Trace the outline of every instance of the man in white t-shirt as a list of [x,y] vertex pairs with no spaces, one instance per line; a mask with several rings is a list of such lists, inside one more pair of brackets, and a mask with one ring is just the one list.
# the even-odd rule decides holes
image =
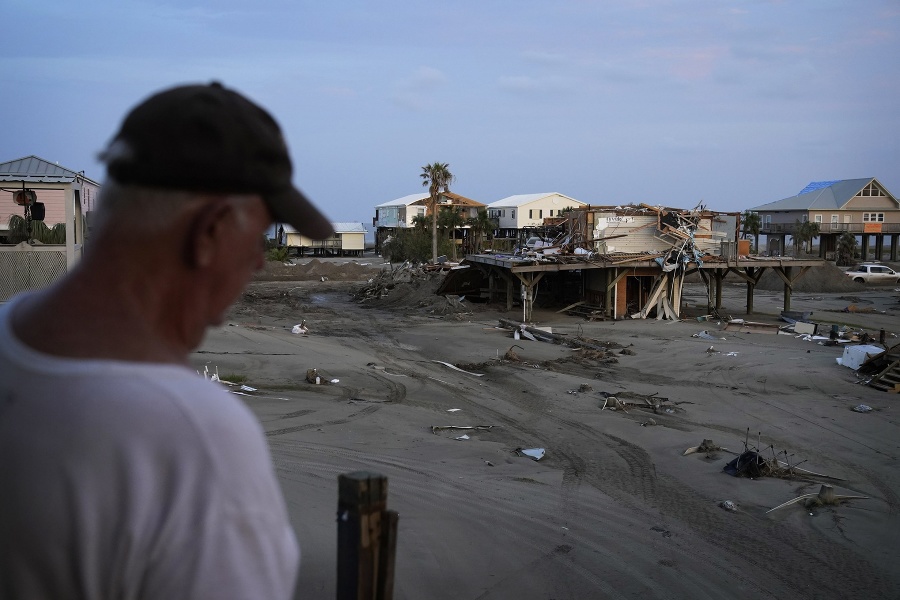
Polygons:
[[315,240],[329,237],[332,227],[292,183],[292,165],[278,125],[266,111],[239,94],[216,83],[175,87],[152,96],[131,111],[101,157],[108,167],[93,234],[81,264],[47,290],[20,295],[0,308],[0,599],[66,599],[291,598],[300,556],[261,427],[248,409],[233,395],[188,367],[189,354],[199,345],[208,326],[222,323],[228,308],[263,263],[263,234],[276,218]]

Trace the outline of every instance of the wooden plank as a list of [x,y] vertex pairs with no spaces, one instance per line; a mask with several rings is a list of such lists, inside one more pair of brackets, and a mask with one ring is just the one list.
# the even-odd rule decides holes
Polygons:
[[338,529],[337,600],[391,600],[393,589],[394,565],[394,554],[396,547],[396,514],[386,510],[387,490],[387,478],[374,473],[359,471],[338,476]]
[[572,304],[560,310],[556,311],[558,313],[563,313],[568,311],[576,307],[586,303],[586,301],[580,301]]

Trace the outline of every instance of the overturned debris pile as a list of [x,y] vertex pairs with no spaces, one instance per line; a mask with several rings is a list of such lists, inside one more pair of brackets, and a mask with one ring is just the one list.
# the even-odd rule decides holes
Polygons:
[[393,309],[423,309],[430,314],[447,315],[471,312],[471,306],[458,296],[452,295],[445,296],[436,294],[445,274],[438,270],[432,270],[409,262],[405,262],[399,266],[383,270],[375,277],[369,280],[363,286],[352,293],[353,300],[364,306]]

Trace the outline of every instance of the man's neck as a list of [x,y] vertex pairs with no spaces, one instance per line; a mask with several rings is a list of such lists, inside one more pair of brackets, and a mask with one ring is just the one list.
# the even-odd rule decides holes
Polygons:
[[35,295],[26,303],[18,305],[12,316],[13,331],[22,342],[38,351],[59,357],[107,359],[142,362],[186,364],[189,354],[202,338],[204,326],[195,324],[189,301],[176,287],[180,283],[177,277],[149,277],[143,271],[140,281],[126,272],[113,274],[105,270],[80,270],[72,273],[56,285]]

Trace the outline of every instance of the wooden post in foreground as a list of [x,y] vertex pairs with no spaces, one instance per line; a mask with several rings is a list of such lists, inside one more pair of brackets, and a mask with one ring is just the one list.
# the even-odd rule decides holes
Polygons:
[[386,511],[387,489],[387,478],[374,473],[361,471],[339,475],[337,589],[337,600],[392,600],[393,591],[398,515],[395,511]]

